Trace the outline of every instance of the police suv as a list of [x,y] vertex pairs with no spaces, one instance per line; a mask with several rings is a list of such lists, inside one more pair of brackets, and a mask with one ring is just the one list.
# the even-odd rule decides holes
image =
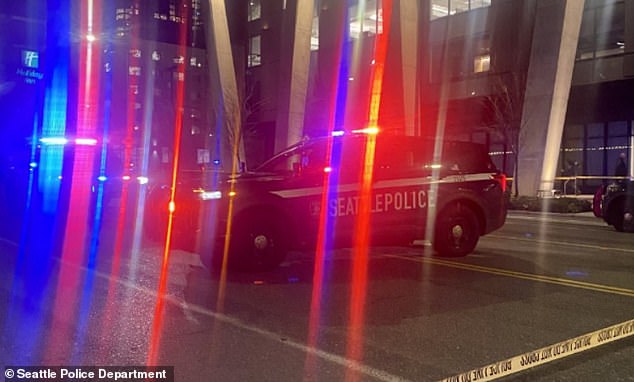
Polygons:
[[[303,141],[278,154],[253,171],[225,179],[216,174],[202,178],[183,180],[176,189],[173,237],[178,244],[195,244],[203,262],[208,265],[220,262],[225,252],[229,267],[246,269],[264,269],[278,266],[291,249],[315,249],[320,229],[330,248],[352,247],[358,221],[364,218],[360,212],[363,199],[367,205],[371,245],[406,245],[425,238],[426,231],[437,254],[447,256],[464,256],[473,251],[480,237],[501,227],[506,219],[505,176],[497,170],[483,146],[466,142],[442,142],[442,150],[434,141],[421,138],[380,134],[373,136],[375,146],[374,155],[366,158],[366,146],[370,136],[363,134],[332,137]],[[169,187],[155,189],[150,195],[151,205],[168,205]],[[363,174],[372,173],[368,190],[362,195]],[[160,227],[165,225],[165,212],[162,219],[151,218]]]
[[602,217],[606,223],[613,226],[617,231],[626,232],[634,232],[634,180],[622,180],[611,184],[602,189],[603,193],[595,196],[595,202],[600,201],[600,213],[595,213],[595,215]]

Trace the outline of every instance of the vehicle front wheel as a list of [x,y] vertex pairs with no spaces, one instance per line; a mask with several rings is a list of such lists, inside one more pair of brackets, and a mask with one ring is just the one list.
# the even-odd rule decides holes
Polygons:
[[473,210],[463,204],[458,203],[445,208],[439,213],[437,217],[433,244],[436,251],[439,255],[449,257],[458,257],[465,256],[473,251],[477,244],[480,236],[480,229],[477,217]]
[[236,220],[233,225],[234,229],[229,238],[230,244],[228,258],[228,264],[232,269],[253,271],[264,270],[269,270],[278,266],[286,258],[287,248],[284,233],[279,224],[274,223],[262,216],[257,216],[253,217],[244,217]]

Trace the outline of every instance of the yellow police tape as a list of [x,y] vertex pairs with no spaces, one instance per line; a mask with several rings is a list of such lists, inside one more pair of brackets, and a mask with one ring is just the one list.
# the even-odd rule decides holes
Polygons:
[[457,375],[442,379],[441,382],[460,382],[489,381],[503,377],[584,351],[621,339],[628,337],[634,334],[634,319],[570,339],[510,358],[474,369]]

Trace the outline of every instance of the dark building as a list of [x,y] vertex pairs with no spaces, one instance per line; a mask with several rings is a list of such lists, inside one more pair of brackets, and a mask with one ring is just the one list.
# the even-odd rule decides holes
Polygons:
[[[442,136],[487,143],[497,164],[509,174],[516,173],[521,194],[549,194],[555,189],[562,191],[562,176],[579,176],[576,192],[589,192],[611,174],[619,153],[626,152],[631,173],[634,111],[634,3],[621,0],[364,0],[242,0],[230,1],[176,0],[147,1],[121,0],[103,3],[99,13],[102,29],[93,37],[100,50],[98,86],[101,108],[99,131],[107,136],[110,173],[159,174],[172,168],[176,125],[181,125],[181,169],[229,169],[228,141],[239,136],[241,160],[253,167],[280,150],[308,136],[324,135],[333,130],[352,130],[367,126],[375,74],[382,69],[379,123],[381,130],[399,134]],[[18,127],[4,132],[10,139],[28,143],[34,124],[42,136],[51,133],[46,97],[51,97],[51,63],[52,23],[68,18],[68,30],[79,30],[78,3],[68,0],[72,7],[48,7],[38,12],[31,2],[3,3],[0,15],[4,32],[25,31],[1,42],[0,93],[7,122]],[[76,47],[82,36],[69,37],[68,99],[72,102],[78,62]],[[18,113],[17,102],[33,112]]]
[[306,135],[319,135],[338,125],[355,128],[367,122],[368,102],[378,34],[389,33],[381,105],[381,128],[411,135],[441,135],[488,143],[498,165],[511,175],[515,172],[516,151],[519,156],[519,184],[525,183],[522,193],[547,195],[555,189],[562,192],[563,176],[580,176],[576,192],[590,193],[610,175],[620,151],[632,157],[634,28],[634,6],[626,1],[603,0],[579,1],[446,0],[392,1],[287,1],[243,0],[248,10],[242,21],[236,21],[229,28],[248,30],[244,43],[247,60],[236,68],[238,74],[244,69],[246,82],[256,100],[264,106],[249,115],[249,123],[265,143],[269,155]]

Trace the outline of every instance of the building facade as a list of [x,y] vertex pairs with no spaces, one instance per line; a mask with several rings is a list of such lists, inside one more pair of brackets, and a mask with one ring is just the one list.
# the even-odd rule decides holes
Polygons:
[[[231,170],[234,157],[231,142],[239,141],[238,159],[252,168],[289,145],[307,137],[324,135],[333,130],[354,130],[368,125],[373,85],[378,69],[382,70],[378,120],[382,131],[399,134],[449,137],[488,144],[496,164],[508,174],[515,174],[519,194],[547,195],[554,190],[587,194],[612,175],[618,155],[626,153],[631,176],[633,168],[634,80],[634,3],[623,0],[225,0],[166,0],[156,1],[118,0],[114,2],[98,2],[101,28],[94,41],[99,47],[100,132],[107,143],[109,173],[157,174],[170,171],[175,153],[175,130],[180,123],[180,169]],[[35,124],[41,137],[45,132],[53,72],[50,59],[57,48],[52,27],[70,15],[65,29],[78,30],[77,1],[58,1],[66,7],[50,6],[38,13],[32,3],[4,4],[0,15],[4,28],[25,30],[15,40],[3,39],[2,79],[0,96],[7,106],[20,99],[33,113],[17,113],[18,107],[4,107],[5,119],[20,127],[4,133],[14,142],[28,142]],[[70,63],[75,62],[77,39],[70,38],[66,47]],[[563,189],[563,177],[578,176],[575,189]],[[68,66],[68,99],[72,98],[74,65]]]
[[[632,124],[634,119],[632,63],[634,22],[633,5],[626,1],[601,0],[583,1],[506,0],[334,1],[286,1],[244,0],[247,10],[245,18],[230,27],[249,31],[242,44],[247,51],[243,66],[246,82],[262,106],[250,114],[249,121],[255,135],[261,135],[266,156],[305,136],[320,135],[339,125],[352,129],[363,125],[367,120],[370,78],[375,62],[376,36],[389,32],[381,112],[381,129],[409,135],[437,135],[488,143],[495,162],[509,174],[519,173],[517,181],[523,195],[548,194],[553,190],[590,193],[611,175],[618,156],[623,151],[632,161]],[[578,176],[577,190],[562,189],[565,176]],[[389,30],[384,30],[385,14],[390,15]]]

